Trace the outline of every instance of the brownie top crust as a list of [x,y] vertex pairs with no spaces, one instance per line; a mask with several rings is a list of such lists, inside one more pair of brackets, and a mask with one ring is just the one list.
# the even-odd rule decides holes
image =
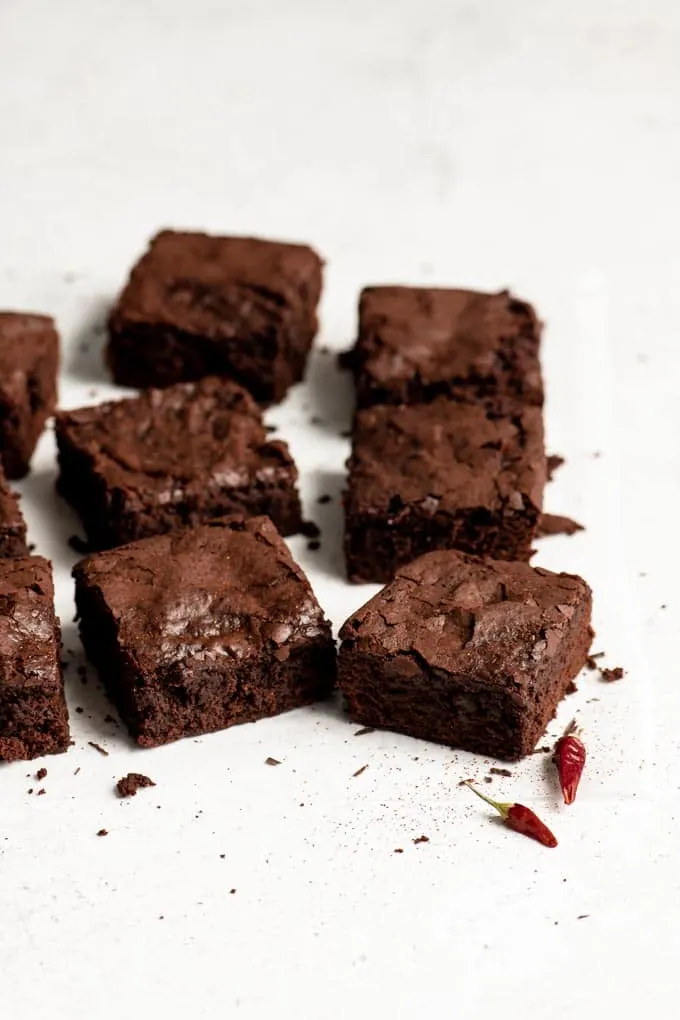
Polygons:
[[157,500],[167,493],[168,501],[173,498],[178,485],[182,485],[185,491],[210,484],[237,488],[259,482],[273,485],[279,480],[298,476],[285,444],[268,440],[259,409],[248,392],[229,380],[209,377],[194,383],[181,383],[162,390],[150,389],[136,397],[57,414],[56,427],[60,443],[66,441],[90,458],[94,469],[108,484],[129,491],[151,493]]
[[485,560],[451,551],[438,551],[426,554],[399,571],[395,579],[344,624],[339,637],[366,654],[412,657],[415,669],[422,662],[429,668],[470,676],[517,690],[518,695],[530,687],[540,667],[559,655],[563,639],[578,608],[586,606],[588,610],[580,625],[589,627],[591,593],[588,584],[578,576],[562,573],[558,574],[520,562]]
[[34,368],[37,359],[47,353],[52,354],[58,346],[58,336],[53,319],[47,316],[34,314],[14,312],[0,312],[0,373],[3,377],[3,387],[7,387],[13,373],[22,373]]
[[[508,377],[508,386],[533,403],[542,403],[543,391],[538,355],[541,325],[532,306],[507,292],[483,293],[470,290],[397,286],[376,286],[363,289],[359,305],[359,336],[356,346],[359,367],[368,372],[377,386],[411,381],[415,375],[424,385],[481,383],[491,378]],[[512,380],[513,367],[521,369]]]
[[284,318],[292,312],[299,313],[301,307],[314,309],[320,296],[322,260],[309,246],[244,237],[213,237],[205,234],[164,230],[153,238],[146,253],[134,267],[112,317],[113,327],[119,317],[129,322],[164,323],[191,333],[228,339],[237,337],[236,320],[247,320],[251,332],[269,328],[272,318]]
[[134,659],[137,669],[151,675],[191,659],[207,666],[219,659],[243,660],[267,651],[284,661],[296,646],[318,636],[330,637],[330,628],[305,576],[293,560],[282,538],[268,518],[220,518],[205,525],[139,541],[86,559],[73,568],[77,581],[103,600],[117,628],[119,647]]
[[358,412],[355,419],[353,448],[350,460],[350,483],[348,511],[397,514],[402,507],[422,502],[429,513],[483,507],[493,511],[507,506],[521,511],[527,500],[540,511],[546,474],[542,418],[539,408],[518,408],[514,414],[494,415],[479,405],[455,403],[442,396],[428,405],[406,406],[379,405]]
[[18,559],[0,560],[0,687],[62,687],[55,641],[55,617],[53,603],[54,594],[51,567],[48,561],[39,556],[29,556]]
[[0,465],[0,529],[17,529],[25,533],[25,523],[20,509],[18,496],[11,488],[8,483],[2,467]]

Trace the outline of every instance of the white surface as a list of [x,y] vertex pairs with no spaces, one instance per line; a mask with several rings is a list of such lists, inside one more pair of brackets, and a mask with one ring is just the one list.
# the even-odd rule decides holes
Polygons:
[[[108,709],[93,681],[83,688],[72,664],[67,674],[75,747],[47,761],[46,797],[28,796],[38,763],[0,768],[0,1013],[9,1019],[155,1017],[354,1018],[677,1016],[678,846],[677,510],[680,487],[678,467],[680,80],[678,7],[670,2],[381,2],[305,3],[2,0],[0,7],[0,306],[53,312],[67,344],[62,403],[75,405],[110,396],[93,331],[150,234],[171,225],[311,241],[328,259],[320,343],[340,350],[352,339],[359,286],[382,281],[458,283],[491,288],[507,285],[536,302],[548,325],[545,346],[549,446],[569,459],[548,493],[548,508],[581,518],[585,534],[543,542],[537,562],[585,574],[596,593],[596,647],[627,669],[625,682],[606,686],[589,674],[550,733],[577,711],[587,730],[590,757],[577,804],[561,809],[545,756],[532,757],[489,789],[534,804],[560,837],[555,852],[501,829],[457,781],[487,771],[481,759],[381,732],[360,737],[333,704],[151,752],[137,751],[104,717]],[[324,527],[320,553],[292,543],[328,612],[338,624],[375,589],[346,586],[340,568],[339,509],[314,505],[317,494],[341,490],[350,392],[329,357],[318,354],[307,383],[271,415],[299,458],[308,512]],[[54,449],[48,434],[22,488],[32,541],[55,562],[66,644],[77,656],[66,540],[77,524],[54,494]],[[159,784],[126,803],[114,798],[113,781],[134,768]],[[99,741],[111,754],[101,758],[86,741]]]

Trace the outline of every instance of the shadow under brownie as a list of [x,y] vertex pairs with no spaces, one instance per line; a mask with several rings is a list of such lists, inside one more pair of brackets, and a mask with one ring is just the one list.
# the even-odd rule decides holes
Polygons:
[[58,490],[80,513],[91,549],[104,549],[231,513],[269,516],[285,536],[299,531],[302,513],[297,489],[297,470],[285,443],[268,439],[258,407],[248,392],[226,379],[207,378],[195,383],[180,384],[163,390],[149,390],[137,397],[57,414],[56,429],[60,469]]
[[425,555],[400,571],[396,578],[345,623],[340,632],[339,681],[351,720],[366,726],[384,728],[493,757],[514,760],[530,754],[585,661],[591,642],[591,590],[581,577],[532,567],[528,564],[486,560],[442,550]]
[[516,407],[506,413],[492,412],[479,405],[457,403],[443,396],[428,404],[412,406],[375,406],[358,412],[354,421],[352,454],[349,461],[348,489],[345,494],[345,550],[348,576],[351,581],[388,582],[399,567],[436,548],[457,548],[464,552],[507,560],[528,559],[542,505],[546,470],[541,409]]
[[0,466],[0,558],[17,558],[29,556],[26,539],[27,530],[25,521],[19,505],[19,497],[8,484],[3,471]]
[[83,644],[134,739],[144,748],[281,713],[328,696],[335,683],[335,646],[329,625],[302,570],[295,564],[283,540],[267,518],[229,518],[135,543],[89,557],[75,566],[76,600]]

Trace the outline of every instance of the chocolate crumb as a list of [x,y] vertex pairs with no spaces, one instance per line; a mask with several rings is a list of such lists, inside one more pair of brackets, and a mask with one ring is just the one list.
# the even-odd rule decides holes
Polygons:
[[322,505],[330,503],[332,498],[330,494],[323,494],[319,496],[317,502]]
[[488,784],[493,782],[493,777],[491,776],[483,776],[483,781]]
[[278,426],[270,424],[265,426],[265,430],[268,434],[272,434],[277,432],[278,430]]
[[564,516],[544,513],[540,516],[536,533],[537,537],[545,537],[564,534],[570,536],[580,531],[585,530],[583,525],[568,517]]
[[530,753],[533,754],[548,753],[552,751],[552,748],[547,745],[539,746]]
[[42,788],[38,790],[36,796],[41,796],[46,794],[46,789],[44,788]]
[[81,770],[81,768],[80,766],[75,769],[73,774],[74,776],[79,774]]
[[578,915],[577,918],[579,920],[588,918],[591,915],[587,914],[581,914],[583,915]]
[[604,657],[605,652],[599,652],[597,653],[593,653],[588,656],[586,660],[586,668],[592,671],[598,668],[597,665],[597,660]]
[[565,462],[565,458],[557,454],[552,454],[547,457],[546,463],[547,469],[547,480],[552,481],[556,472]]
[[97,743],[92,741],[88,741],[89,746],[90,746],[104,756],[109,756],[109,752],[102,747],[102,746]]
[[128,773],[126,776],[118,780],[116,787],[118,794],[121,798],[134,797],[139,789],[156,786],[155,782],[145,775],[137,773]]
[[272,757],[267,757],[265,760],[265,764],[271,766],[276,766],[281,764],[281,761],[276,759]]
[[29,553],[33,553],[34,552],[36,548],[36,544],[34,543],[29,543],[28,548]]
[[355,772],[352,774],[352,778],[360,776],[368,767],[368,763],[360,768]]
[[320,529],[316,523],[312,521],[303,521],[300,528],[300,533],[305,537],[311,539],[316,539],[320,537],[321,533]]
[[28,794],[31,795],[33,794],[34,790],[33,788],[29,788],[27,791]]
[[45,767],[41,767],[36,773],[36,780],[41,781],[47,776],[48,772]]
[[375,727],[363,727],[354,733],[354,736],[358,736],[368,734],[375,732]]
[[77,714],[83,714],[84,712],[84,708],[80,706],[77,706],[75,710]]
[[312,541],[308,542],[307,548],[311,551],[318,551],[321,547],[321,543],[317,539]]
[[566,695],[571,695],[577,692],[578,688],[576,684],[571,680],[566,690]]
[[96,834],[99,837],[104,837],[109,835],[108,830],[104,828],[98,830]]
[[429,842],[429,837],[425,836],[426,835],[421,835],[420,837],[414,838],[412,842],[416,845]]
[[397,848],[392,852],[396,853],[401,854],[404,852],[403,849],[404,848]]
[[226,855],[226,854],[223,853],[219,855],[220,859],[225,859]]
[[229,890],[230,894],[235,894],[237,890],[235,889],[237,888],[233,888]]
[[506,768],[491,767],[489,771],[492,775],[496,775],[506,777],[512,777],[513,773]]
[[612,668],[602,668],[600,671],[602,681],[607,682],[612,682],[620,680],[624,677],[624,671],[622,667],[616,667]]
[[71,535],[68,540],[68,544],[72,550],[81,555],[86,555],[92,551],[86,541],[77,535]]

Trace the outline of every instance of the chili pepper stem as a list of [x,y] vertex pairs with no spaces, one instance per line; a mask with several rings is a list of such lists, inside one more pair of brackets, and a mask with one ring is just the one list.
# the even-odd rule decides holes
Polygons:
[[470,789],[474,793],[481,799],[496,809],[503,818],[507,819],[511,805],[510,803],[498,802],[486,795],[475,787],[472,783],[472,780],[467,780],[465,783]]

